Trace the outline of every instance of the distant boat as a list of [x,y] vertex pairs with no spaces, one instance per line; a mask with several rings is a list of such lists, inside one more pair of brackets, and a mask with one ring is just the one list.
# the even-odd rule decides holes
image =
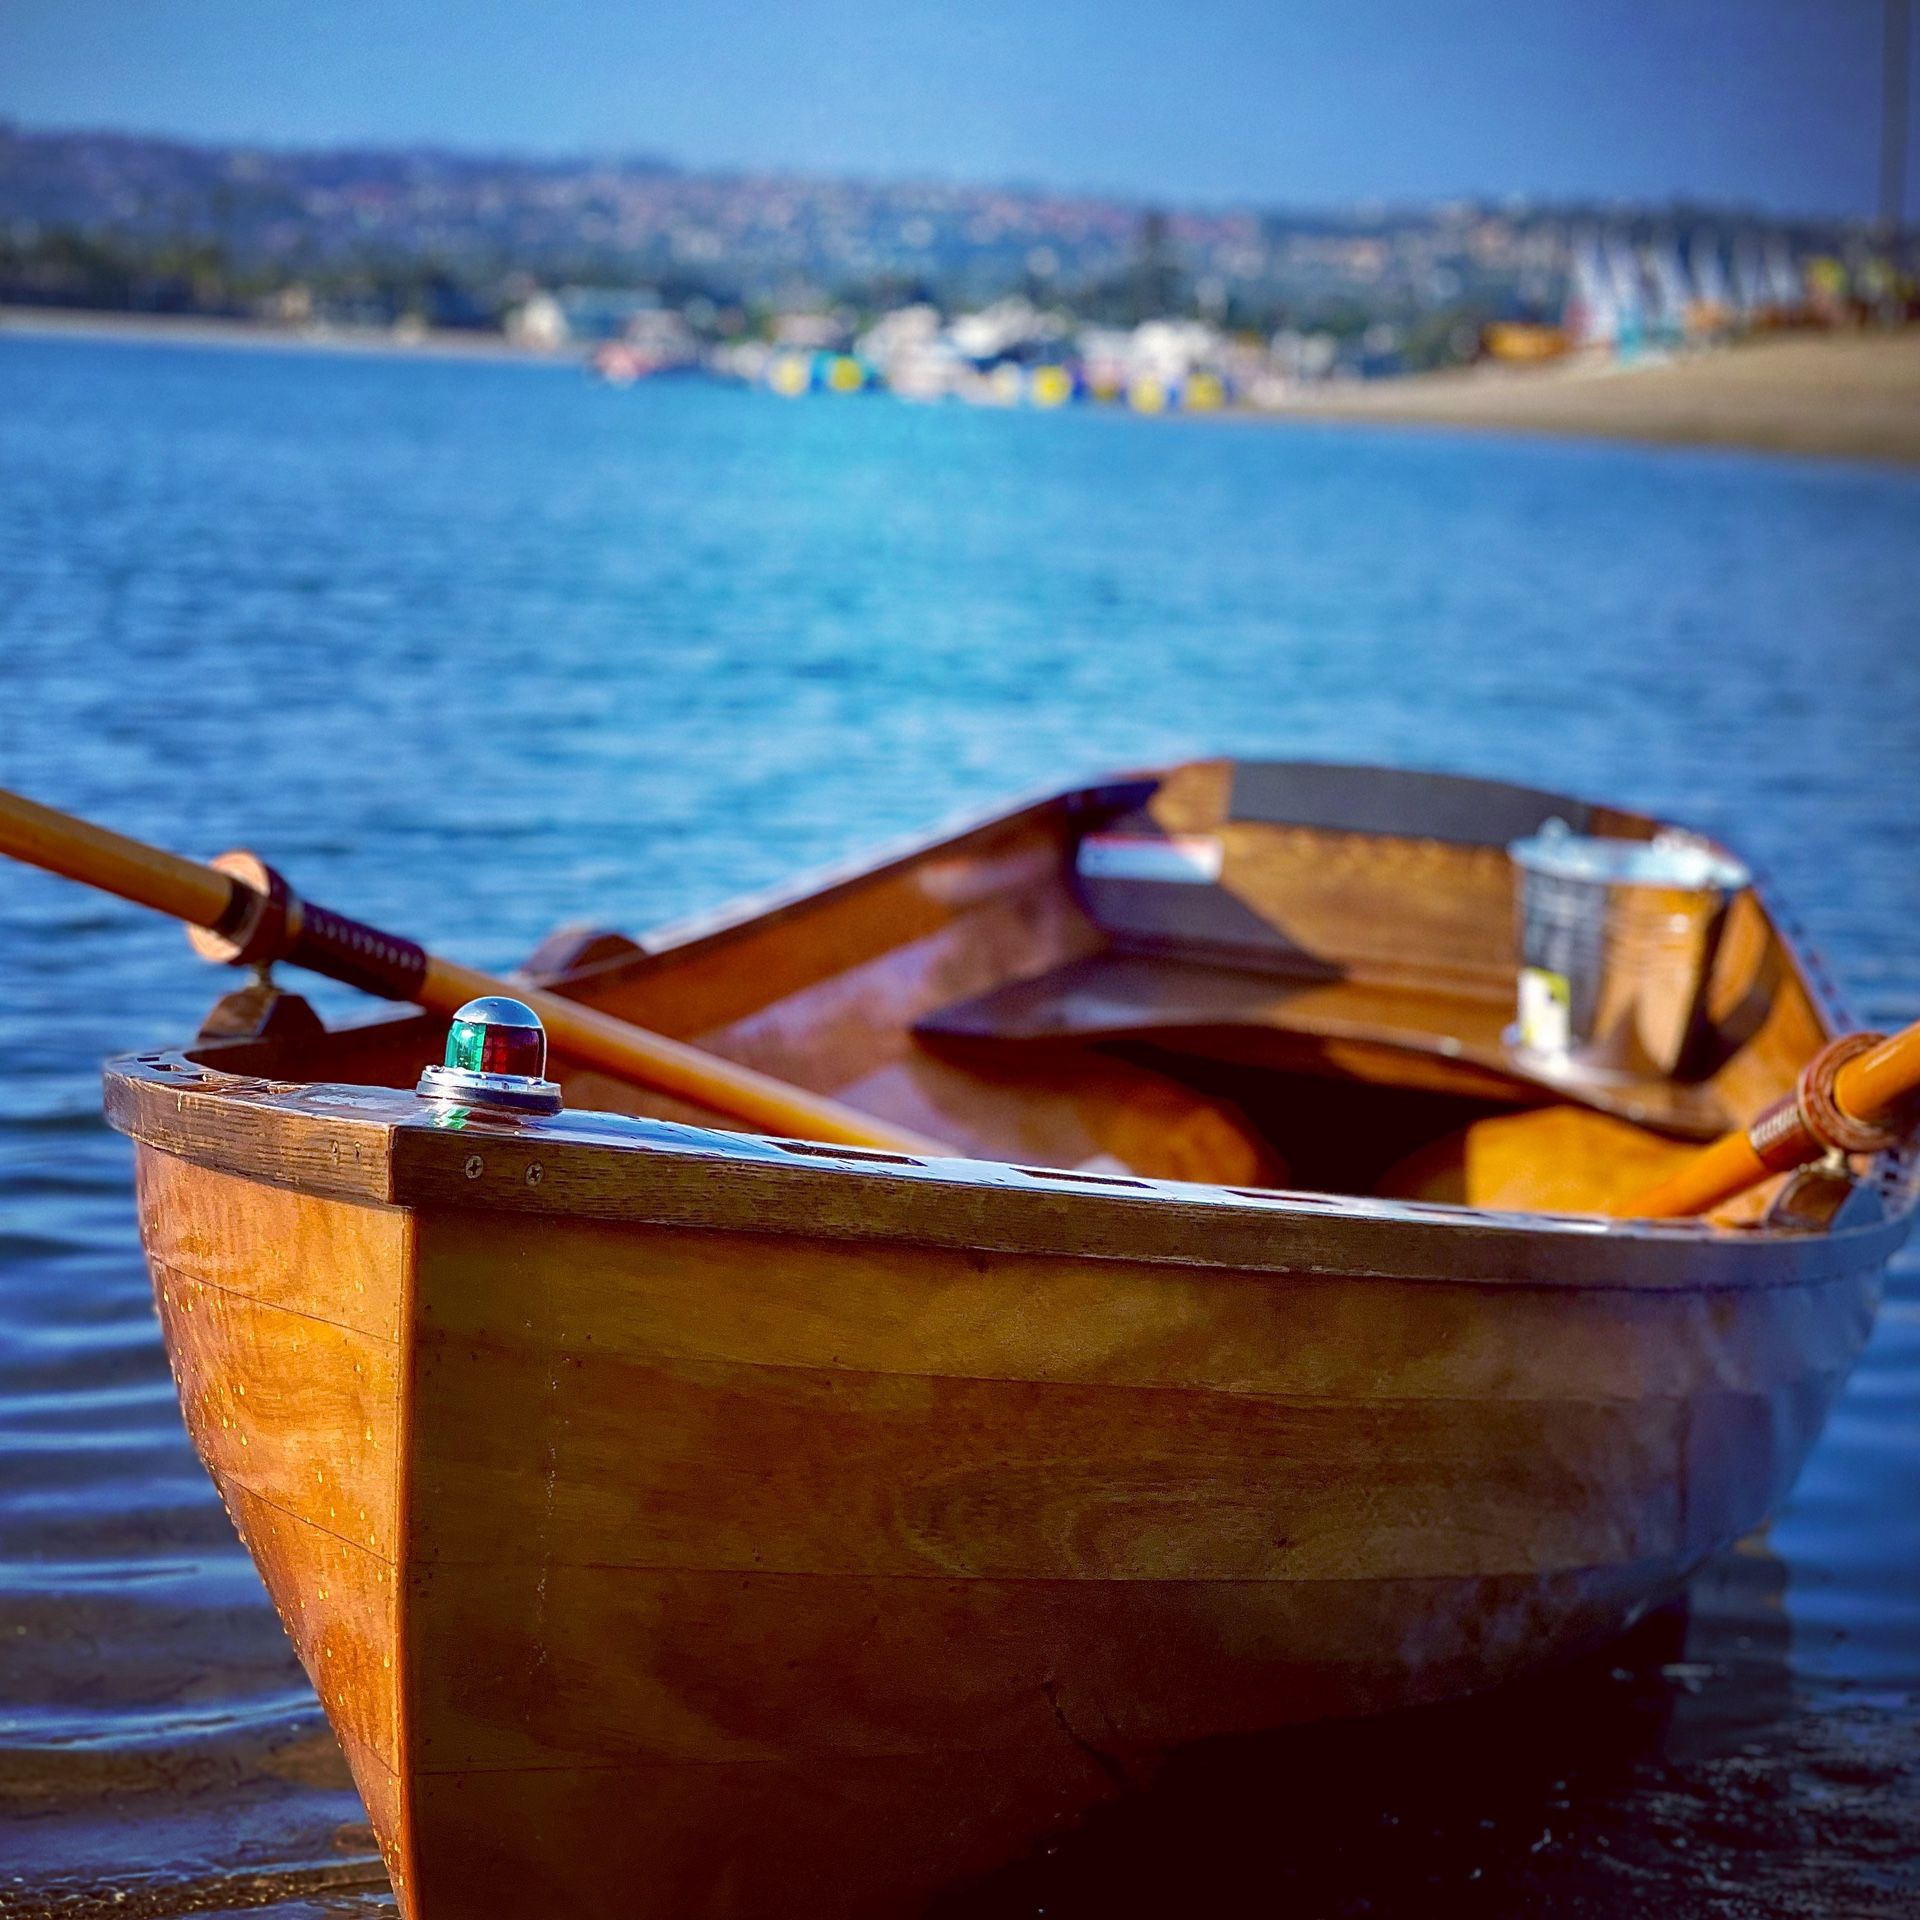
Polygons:
[[1695,304],[1694,291],[1680,257],[1678,245],[1671,236],[1665,236],[1648,248],[1646,280],[1650,289],[1649,322],[1653,336],[1670,344],[1687,337]]
[[1609,235],[1604,246],[1605,266],[1612,280],[1617,318],[1616,349],[1623,357],[1631,357],[1640,351],[1647,339],[1647,303],[1639,258],[1631,241],[1623,234]]
[[1564,321],[1565,330],[1576,345],[1587,348],[1611,348],[1620,338],[1622,318],[1617,286],[1597,236],[1589,232],[1574,238]]
[[593,372],[606,384],[618,387],[629,386],[654,370],[653,364],[632,348],[620,342],[608,342],[598,347],[591,356],[590,365]]
[[1707,229],[1697,229],[1688,247],[1687,260],[1694,291],[1699,326],[1708,331],[1724,328],[1734,317],[1734,301],[1727,279],[1718,242]]
[[1803,277],[1795,264],[1790,246],[1783,236],[1776,234],[1770,237],[1766,245],[1764,270],[1768,302],[1778,314],[1790,317],[1803,317],[1807,302]]
[[1573,345],[1572,337],[1565,328],[1522,321],[1498,321],[1487,323],[1482,332],[1482,348],[1489,357],[1497,361],[1515,364],[1534,364],[1564,356]]
[[1733,253],[1733,284],[1736,306],[1743,318],[1763,319],[1772,303],[1762,244],[1757,234],[1745,233],[1736,243]]

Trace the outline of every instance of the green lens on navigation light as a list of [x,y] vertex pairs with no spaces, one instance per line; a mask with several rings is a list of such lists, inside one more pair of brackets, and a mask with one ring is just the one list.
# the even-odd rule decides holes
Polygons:
[[471,1071],[486,1071],[488,1029],[483,1022],[457,1018],[450,1026],[444,1056],[444,1065]]
[[449,1067],[475,1071],[483,1070],[486,1030],[482,1024],[457,1018],[450,1027],[445,1049],[444,1064]]

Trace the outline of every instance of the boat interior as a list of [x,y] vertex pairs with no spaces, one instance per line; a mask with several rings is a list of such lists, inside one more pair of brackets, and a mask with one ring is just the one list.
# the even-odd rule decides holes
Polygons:
[[[1556,817],[1583,833],[1646,840],[1662,823],[1550,794],[1478,779],[1341,766],[1213,760],[1056,794],[763,900],[645,938],[588,925],[555,933],[524,963],[524,978],[941,1142],[967,1158],[1217,1184],[1461,1203],[1600,1208],[1623,1184],[1655,1177],[1689,1146],[1754,1119],[1838,1025],[1830,994],[1751,889],[1728,914],[1675,1072],[1582,1074],[1533,1065],[1509,1044],[1517,967],[1512,841]],[[294,994],[261,981],[224,998],[189,1053],[206,1067],[286,1079],[406,1087],[442,1052],[444,1019],[410,1009],[327,1030]],[[567,1106],[726,1127],[726,1118],[555,1059]],[[1530,1163],[1523,1192],[1502,1171],[1516,1154]],[[1563,1162],[1543,1187],[1542,1155]]]

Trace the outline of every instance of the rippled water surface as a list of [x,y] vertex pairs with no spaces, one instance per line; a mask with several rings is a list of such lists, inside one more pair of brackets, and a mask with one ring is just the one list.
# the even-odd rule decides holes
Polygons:
[[[1667,811],[1724,834],[1772,874],[1868,1024],[1920,1017],[1920,481],[1893,472],[1671,451],[772,399],[692,384],[609,392],[549,369],[0,338],[0,782],[185,851],[257,846],[317,897],[481,964],[509,964],[564,919],[643,927],[1032,785],[1199,750],[1381,760],[1503,775]],[[1911,1912],[1920,1902],[1920,1272],[1908,1257],[1866,1358],[1786,1512],[1702,1580],[1693,1604],[1590,1672],[1488,1706],[1205,1750],[1056,1848],[941,1902],[953,1915],[1171,1913],[1258,1881],[1289,1911],[1429,1913],[1458,1898],[1487,1913]],[[182,1039],[221,987],[169,925],[42,876],[5,870],[0,897],[0,1912],[374,1914],[391,1905],[332,1739],[181,1429],[134,1236],[127,1146],[98,1119],[98,1062],[111,1051]]]

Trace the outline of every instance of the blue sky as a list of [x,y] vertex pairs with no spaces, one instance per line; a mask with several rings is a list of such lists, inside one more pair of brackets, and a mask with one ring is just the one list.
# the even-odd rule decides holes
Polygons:
[[1309,206],[1489,193],[1664,199],[1683,194],[1809,213],[1870,214],[1876,198],[1881,0],[1332,0],[1185,0],[1183,5],[1129,1],[713,0],[669,7],[569,0],[0,0],[0,115],[28,126],[88,126],[289,144],[422,142],[518,152],[656,152],[692,165],[1018,181],[1179,202]]

